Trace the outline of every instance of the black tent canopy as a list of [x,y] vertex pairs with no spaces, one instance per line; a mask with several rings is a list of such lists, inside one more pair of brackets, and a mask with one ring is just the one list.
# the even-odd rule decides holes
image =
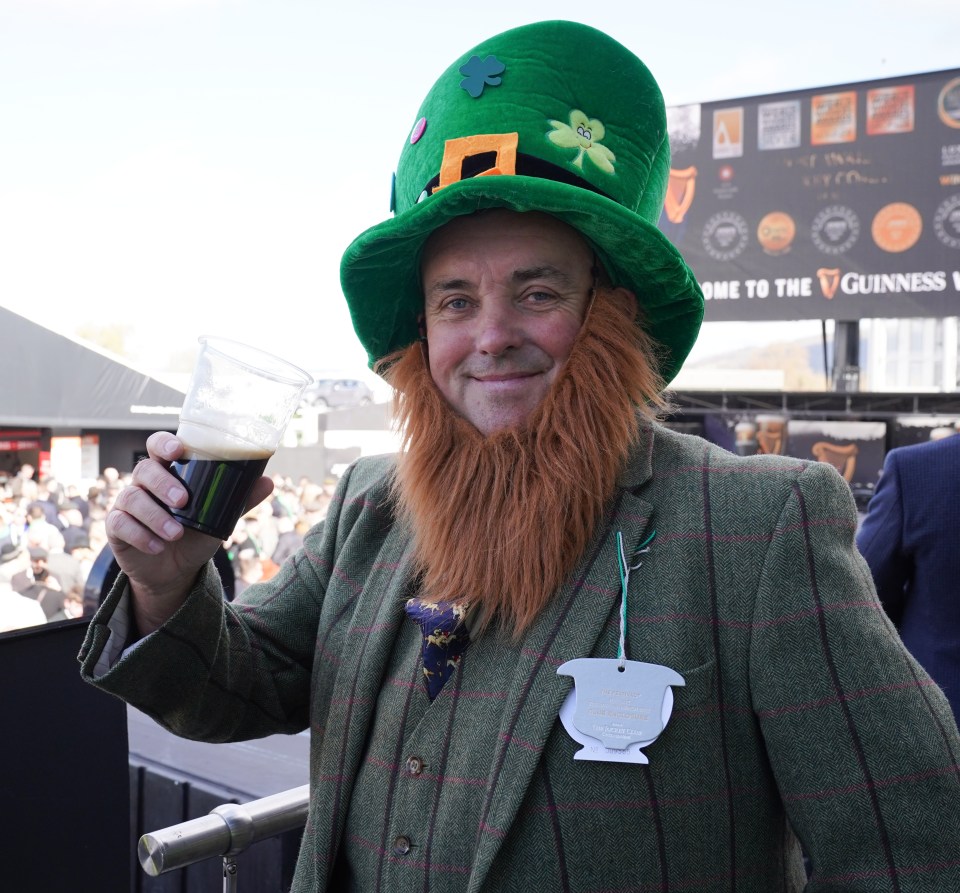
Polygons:
[[184,394],[96,348],[46,328],[0,306],[0,371],[4,377],[0,389],[0,426],[153,430],[175,427]]

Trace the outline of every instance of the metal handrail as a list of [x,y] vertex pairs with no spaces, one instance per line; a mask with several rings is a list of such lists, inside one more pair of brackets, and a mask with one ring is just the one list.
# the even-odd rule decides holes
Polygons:
[[210,858],[220,856],[224,857],[224,891],[236,889],[236,865],[232,858],[256,842],[303,826],[306,821],[309,799],[309,784],[243,804],[226,804],[216,807],[207,815],[143,835],[138,843],[138,856],[142,869],[152,877]]

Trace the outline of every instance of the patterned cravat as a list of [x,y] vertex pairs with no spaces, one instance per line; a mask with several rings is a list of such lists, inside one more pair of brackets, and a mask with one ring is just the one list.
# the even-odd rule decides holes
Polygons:
[[465,621],[468,606],[464,603],[427,603],[418,598],[410,598],[406,604],[406,611],[419,625],[422,632],[423,672],[428,696],[433,701],[459,662],[470,641]]

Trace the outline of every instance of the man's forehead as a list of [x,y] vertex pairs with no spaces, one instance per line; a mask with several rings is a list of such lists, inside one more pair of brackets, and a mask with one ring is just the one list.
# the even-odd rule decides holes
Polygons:
[[455,218],[433,232],[424,243],[420,258],[421,280],[429,273],[430,283],[423,281],[424,288],[430,288],[437,279],[451,280],[460,276],[469,278],[469,266],[496,263],[502,267],[500,272],[518,280],[526,280],[540,276],[555,278],[574,278],[592,269],[594,254],[592,247],[578,231],[556,218],[542,212],[520,212],[497,208]]
[[[530,266],[519,266],[505,272],[504,278],[514,285],[521,286],[531,283],[540,282],[550,283],[561,289],[579,287],[584,277],[589,271],[581,263],[566,269],[550,264],[537,264]],[[479,285],[480,276],[471,276],[469,271],[446,276],[442,270],[436,276],[423,283],[427,299],[452,290],[469,289]]]

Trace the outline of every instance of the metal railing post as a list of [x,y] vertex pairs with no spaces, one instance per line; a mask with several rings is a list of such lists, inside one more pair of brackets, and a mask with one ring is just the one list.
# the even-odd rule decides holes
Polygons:
[[223,861],[223,893],[237,893],[238,887],[238,867],[234,856],[224,856]]
[[208,815],[142,835],[138,845],[138,857],[144,872],[153,877],[216,856],[223,856],[224,893],[237,893],[237,872],[236,855],[257,842],[303,826],[306,821],[309,799],[309,784],[286,791],[244,804],[226,804],[215,807]]

